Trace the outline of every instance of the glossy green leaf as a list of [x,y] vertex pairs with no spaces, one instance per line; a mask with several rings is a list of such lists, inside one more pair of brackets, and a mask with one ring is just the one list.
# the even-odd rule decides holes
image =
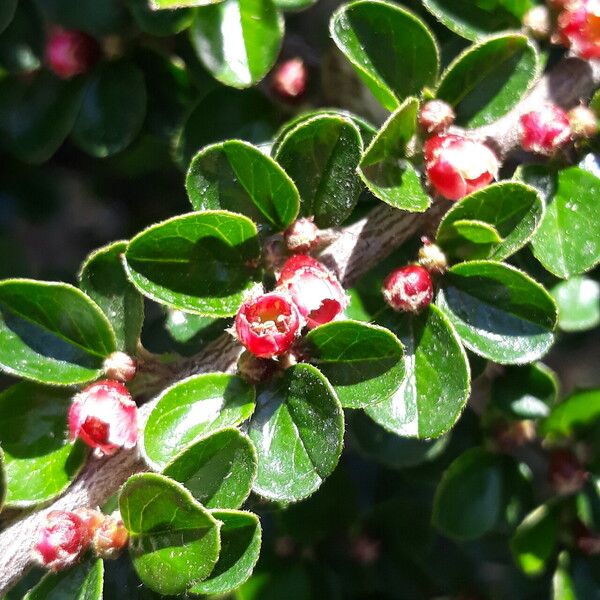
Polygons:
[[100,375],[103,359],[116,349],[114,334],[107,319],[95,303],[79,290],[67,284],[20,279],[0,281],[0,368],[12,374],[44,383],[68,385],[86,382]]
[[300,194],[300,211],[303,216],[315,216],[315,222],[320,229],[340,224],[347,218],[356,204],[362,185],[356,171],[362,151],[362,143],[359,130],[353,122],[344,117],[332,115],[320,115],[300,123],[285,136],[277,150],[276,159],[295,182]]
[[294,183],[275,161],[247,142],[236,140],[230,140],[205,148],[192,159],[186,180],[186,188],[191,202],[195,210],[223,209],[246,215],[258,223],[264,223],[277,231],[285,230],[296,218],[299,208],[299,194]]
[[359,449],[371,459],[393,469],[402,469],[414,467],[434,460],[441,455],[448,445],[450,437],[446,435],[434,440],[423,440],[401,437],[388,431],[376,423],[362,411],[351,411],[347,416],[349,427],[358,445]]
[[557,316],[557,308],[551,296],[541,285],[514,267],[492,261],[473,261],[453,266],[446,275],[436,303],[443,310],[455,327],[464,344],[474,352],[490,360],[504,364],[520,364],[534,361],[544,355],[553,343]]
[[163,595],[180,594],[209,575],[217,562],[220,548],[219,535],[219,522],[181,485],[161,475],[148,473],[131,476],[120,491],[119,507],[124,523],[130,534],[129,549],[135,569],[143,583],[151,589]]
[[207,316],[229,316],[235,314],[242,301],[244,293],[255,285],[256,270],[252,265],[259,258],[260,250],[255,223],[246,217],[224,211],[206,211],[179,216],[149,227],[131,240],[125,254],[127,272],[130,279],[143,295],[155,301],[177,309]]
[[518,566],[528,575],[536,575],[543,572],[556,547],[559,530],[559,523],[556,505],[546,504],[538,507],[529,514],[517,528],[512,538],[510,545],[513,556]]
[[221,549],[219,559],[208,579],[192,587],[189,591],[193,594],[225,594],[237,588],[249,578],[259,558],[261,545],[261,526],[258,517],[252,513],[243,511],[218,509],[211,511],[211,515],[222,523],[220,530]]
[[439,55],[436,43],[431,33],[421,20],[405,9],[395,4],[377,0],[360,0],[343,5],[333,16],[330,25],[330,32],[335,42],[351,63],[370,90],[384,107],[392,112],[406,96],[419,94],[425,86],[433,86],[437,78],[439,63]]
[[128,23],[127,14],[124,4],[121,0],[103,0],[99,2],[95,0],[44,0],[40,3],[47,15],[49,22],[70,29],[82,30],[97,36],[102,36],[121,32]]
[[[543,203],[535,188],[516,182],[501,182],[489,186],[470,195],[455,203],[442,219],[437,232],[437,242],[449,256],[464,260],[470,258],[485,258],[501,261],[512,255],[529,241],[541,223],[544,211]],[[486,225],[492,228],[486,230]]]
[[87,560],[68,569],[54,573],[50,572],[42,578],[40,582],[24,596],[22,600],[102,600],[103,594],[104,565],[102,560],[97,558]]
[[541,363],[534,363],[529,365],[506,367],[501,376],[493,380],[491,398],[494,405],[513,417],[521,419],[535,419],[547,417],[558,396],[558,381],[554,372]]
[[520,34],[510,34],[486,39],[470,47],[455,59],[443,74],[435,96],[453,106],[456,114],[456,123],[461,126],[471,128],[480,127],[498,119],[513,108],[535,82],[540,68],[537,49],[527,36]]
[[328,378],[344,408],[363,408],[388,399],[399,387],[405,374],[404,358],[402,345],[390,331],[382,327],[356,321],[334,321],[311,330],[305,338],[309,346],[310,361]]
[[491,530],[500,518],[503,505],[503,479],[502,458],[479,448],[472,448],[458,457],[444,473],[435,493],[432,520],[435,526],[449,536],[459,539],[476,539]]
[[146,90],[143,72],[134,64],[125,60],[106,64],[97,71],[88,82],[84,94],[82,105],[72,132],[72,139],[83,150],[96,157],[106,157],[117,153],[126,148],[133,141],[140,131],[146,114]]
[[455,33],[467,39],[474,40],[489,34],[510,29],[517,29],[521,27],[521,18],[532,5],[531,0],[489,0],[484,2],[469,0],[423,0],[423,4],[438,20]]
[[586,272],[600,262],[600,229],[595,225],[600,219],[600,205],[597,201],[600,191],[600,180],[594,175],[578,167],[570,167],[562,170],[556,174],[543,167],[535,166],[522,168],[518,176],[528,183],[538,188],[546,199],[547,209],[541,225],[532,240],[533,253],[546,269],[555,275],[564,279]]
[[191,29],[191,38],[199,58],[216,79],[226,85],[241,88],[249,87],[263,79],[275,62],[279,52],[284,32],[284,20],[272,0],[225,0],[198,9]]
[[559,555],[557,567],[552,578],[552,600],[578,600],[580,596],[579,597],[576,591],[576,586],[570,572],[570,561],[569,556],[566,551],[562,551]]
[[216,3],[222,0],[149,0],[151,8],[157,11],[165,9],[169,11],[177,8],[196,7],[204,6]]
[[574,277],[556,285],[551,292],[558,306],[559,314],[558,327],[564,331],[572,332],[592,329],[600,324],[600,284],[595,280],[584,277]]
[[600,417],[600,390],[589,390],[577,391],[554,407],[551,413],[546,420],[541,423],[541,433],[546,436],[559,437],[566,437],[571,436],[579,431],[594,425]]
[[12,20],[13,17],[17,8],[18,0],[5,0],[0,7],[0,33],[5,30]]
[[305,9],[315,4],[318,0],[275,0],[275,6],[279,9],[285,11],[297,11]]
[[112,243],[97,250],[88,256],[81,268],[79,275],[80,287],[102,310],[110,322],[115,333],[118,349],[133,355],[137,353],[137,348],[142,328],[144,313],[143,298],[127,279],[121,258],[127,247],[126,241]]
[[341,406],[330,384],[316,368],[307,364],[299,364],[290,368],[279,378],[275,378],[259,389],[256,410],[250,423],[248,433],[256,448],[258,456],[258,473],[254,485],[254,491],[264,497],[285,502],[298,501],[312,494],[334,470],[341,454],[344,430],[344,420]]
[[70,443],[66,427],[67,415],[74,391],[64,388],[47,387],[28,382],[23,382],[11,386],[0,394],[0,444],[5,454],[5,470],[7,478],[6,501],[9,506],[24,507],[48,501],[60,495],[70,484],[79,472],[86,458],[85,446],[81,443]]
[[418,316],[388,312],[380,321],[396,334],[405,347],[406,376],[396,392],[389,399],[367,408],[365,412],[375,421],[390,432],[403,437],[436,438],[450,430],[458,419],[467,401],[470,390],[470,376],[467,356],[454,329],[437,307],[431,306]]
[[[30,73],[40,68],[44,59],[44,25],[42,17],[35,2],[31,0],[20,0],[15,12],[16,1],[8,0],[3,0],[0,7],[0,52],[0,68],[12,73],[23,74]],[[2,21],[5,9],[12,18],[4,29]]]
[[[195,13],[187,8],[176,9],[177,5],[182,6],[186,6],[185,0],[181,0],[174,2],[172,7],[164,7],[172,9],[161,11],[151,8],[157,4],[150,0],[125,0],[134,18],[141,30],[152,35],[161,36],[167,36],[176,34],[188,28],[191,24]],[[186,4],[193,6],[193,1]]]
[[209,508],[238,509],[249,495],[256,474],[257,466],[256,452],[249,438],[234,428],[227,428],[218,431],[189,446],[168,463],[162,471],[165,475],[183,484],[200,503]]
[[216,339],[223,331],[229,322],[229,319],[218,319],[209,317],[205,317],[177,310],[167,309],[167,313],[164,325],[170,334],[171,338],[182,344],[195,345],[195,351],[200,344]]
[[406,160],[406,147],[416,131],[416,119],[419,103],[415,98],[409,98],[393,113],[383,125],[362,156],[359,167],[359,173],[365,184],[375,196],[394,207],[414,212],[423,212],[430,204],[430,199],[421,185],[419,175],[411,163]]
[[178,382],[163,392],[148,418],[144,431],[143,448],[148,459],[159,468],[163,468],[183,451],[197,441],[223,428],[237,425],[249,418],[255,407],[255,390],[239,377],[222,373],[196,375]]

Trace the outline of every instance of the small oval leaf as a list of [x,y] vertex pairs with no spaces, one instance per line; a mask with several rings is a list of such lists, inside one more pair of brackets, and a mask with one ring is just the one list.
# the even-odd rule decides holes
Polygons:
[[556,285],[551,291],[559,310],[559,318],[558,325],[560,329],[568,332],[591,330],[600,324],[600,284],[595,280],[584,277],[574,277]]

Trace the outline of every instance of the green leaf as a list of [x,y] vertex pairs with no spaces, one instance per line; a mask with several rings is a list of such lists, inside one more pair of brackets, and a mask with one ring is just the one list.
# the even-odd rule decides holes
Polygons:
[[435,526],[450,537],[467,540],[480,537],[492,529],[501,517],[503,505],[503,480],[502,457],[489,453],[481,448],[472,448],[461,455],[452,463],[444,473],[435,493],[432,520]]
[[344,5],[335,12],[330,23],[330,32],[336,44],[352,64],[361,78],[382,105],[390,111],[394,110],[406,96],[419,94],[425,86],[433,86],[437,78],[439,66],[439,52],[434,38],[423,22],[409,11],[395,4],[381,1],[361,0]]
[[344,429],[343,411],[335,393],[326,379],[315,367],[307,364],[299,364],[290,368],[279,378],[274,378],[259,390],[256,410],[250,423],[248,433],[256,448],[258,456],[258,472],[253,490],[265,498],[286,502],[298,501],[312,494],[335,469],[342,450]]
[[579,431],[593,426],[600,417],[600,389],[590,390],[577,391],[554,407],[551,413],[546,420],[541,423],[541,433],[545,436],[550,436],[555,438],[568,437],[573,435]]
[[309,332],[306,338],[309,348],[310,360],[327,378],[335,390],[342,406],[346,408],[363,408],[388,399],[399,388],[405,373],[403,349],[397,338],[385,328],[356,321],[335,321],[316,328]]
[[434,460],[444,452],[450,439],[448,435],[432,440],[423,440],[401,437],[388,431],[373,421],[362,411],[351,411],[347,416],[353,437],[357,442],[359,449],[371,459],[393,469],[402,469],[414,467]]
[[[45,33],[43,20],[36,4],[31,0],[21,0],[15,12],[16,1],[8,0],[3,0],[2,5],[7,4],[6,8],[0,6],[0,31],[4,30],[0,36],[0,68],[9,72],[27,74],[39,69],[43,62]],[[3,14],[6,9],[12,20],[3,27]]]
[[564,331],[568,332],[589,330],[594,328],[600,324],[600,284],[595,280],[584,277],[573,277],[556,285],[551,292],[558,306],[559,314],[558,327]]
[[142,127],[146,113],[146,88],[142,71],[132,62],[120,61],[106,64],[97,70],[87,84],[81,108],[72,132],[72,139],[81,149],[96,157],[107,157],[122,151],[135,139]]
[[186,180],[186,188],[191,202],[195,210],[222,209],[244,214],[258,223],[264,223],[277,231],[285,230],[296,218],[299,208],[299,195],[295,185],[285,172],[275,161],[247,142],[236,140],[230,140],[205,148],[192,159]]
[[502,375],[493,381],[491,397],[493,404],[511,416],[520,419],[536,419],[548,416],[552,407],[556,402],[558,394],[558,381],[554,372],[540,362],[528,365],[506,367]]
[[399,388],[389,399],[369,407],[365,411],[373,420],[392,433],[403,437],[436,438],[450,430],[458,419],[467,401],[470,390],[470,376],[467,356],[453,327],[437,307],[431,305],[419,316],[387,312],[381,320],[403,343],[405,351],[406,376]]
[[[194,15],[193,11],[186,8],[178,10],[167,10],[159,11],[155,10],[157,3],[150,1],[154,9],[149,5],[149,0],[126,0],[127,5],[141,30],[152,35],[161,36],[167,36],[176,34],[186,29],[191,25]],[[186,2],[181,0],[177,2],[173,2],[173,6],[167,8],[176,8],[176,5],[185,6]],[[194,5],[191,1],[186,5]]]
[[275,6],[279,9],[283,11],[299,11],[307,8],[315,4],[318,0],[275,0]]
[[0,448],[0,512],[2,511],[5,501],[7,493],[7,480],[5,468],[5,458],[4,453],[1,446]]
[[177,383],[163,392],[148,418],[144,432],[143,447],[148,460],[159,468],[163,468],[182,452],[197,441],[223,428],[235,426],[249,418],[255,407],[255,390],[238,376],[221,373],[194,375]]
[[76,477],[84,463],[87,454],[84,443],[70,443],[66,428],[67,416],[74,391],[64,388],[52,388],[28,382],[23,382],[11,386],[0,394],[0,444],[5,454],[5,471],[7,478],[6,501],[9,506],[26,507],[49,501],[61,494]]
[[570,558],[566,551],[562,551],[559,555],[557,567],[553,575],[552,582],[552,600],[578,600],[579,597],[576,591],[576,586],[570,572]]
[[257,468],[256,452],[249,438],[234,428],[228,428],[217,431],[189,446],[168,463],[162,471],[165,475],[183,484],[200,503],[209,508],[217,508],[235,509],[241,506],[251,491]]
[[178,8],[193,7],[198,7],[212,4],[222,1],[220,0],[149,0],[152,9],[157,11],[167,9],[165,10],[170,10]]
[[205,211],[176,217],[154,225],[143,231],[130,241],[125,254],[127,272],[131,281],[142,294],[155,301],[171,307],[198,314],[217,317],[234,315],[241,303],[245,293],[255,285],[256,269],[252,266],[259,258],[260,250],[255,223],[246,217],[224,211]]
[[12,20],[16,10],[18,2],[18,0],[5,0],[0,7],[0,33],[5,30]]
[[442,219],[436,235],[437,242],[449,256],[464,260],[470,258],[486,258],[499,261],[504,260],[521,248],[530,240],[539,226],[543,217],[544,207],[542,200],[534,188],[520,183],[512,182],[500,182],[473,193],[455,203]]
[[43,0],[41,4],[48,17],[48,22],[70,29],[82,30],[97,36],[102,36],[121,32],[128,23],[128,16],[123,2],[119,0],[103,0],[99,3],[95,0]]
[[181,485],[161,475],[148,473],[131,476],[123,487],[119,497],[119,507],[124,523],[130,534],[129,547],[135,569],[143,583],[151,589],[163,595],[180,594],[209,575],[217,562],[220,550],[219,533],[219,522]]
[[225,594],[237,588],[249,578],[259,558],[261,545],[261,528],[259,518],[252,513],[243,511],[218,509],[211,511],[211,515],[222,523],[220,531],[221,547],[219,559],[209,578],[194,586],[188,591],[193,594]]
[[416,119],[419,103],[415,98],[409,98],[393,113],[383,125],[362,156],[359,167],[359,174],[366,185],[375,196],[396,208],[408,210],[412,212],[422,212],[428,208],[430,201],[420,182],[420,177],[411,163],[405,159],[407,145],[416,132]]
[[490,0],[473,2],[473,0],[423,0],[423,5],[443,24],[458,35],[471,40],[476,40],[481,37],[489,34],[509,29],[517,29],[521,27],[521,19],[527,10],[533,5],[531,0]]
[[443,310],[455,327],[463,342],[469,349],[483,357],[502,364],[520,364],[534,361],[544,355],[553,343],[557,316],[557,308],[552,298],[541,285],[516,268],[504,264],[488,261],[472,261],[453,266],[446,275],[437,299],[438,306]]
[[532,241],[533,253],[546,269],[558,277],[565,279],[581,274],[589,270],[600,262],[600,229],[595,225],[600,219],[600,205],[597,200],[600,193],[600,180],[594,175],[578,167],[570,167],[562,170],[556,174],[542,166],[523,167],[517,175],[525,181],[537,187],[546,199],[547,206],[545,215],[539,228]]
[[38,584],[25,594],[22,600],[102,600],[103,594],[104,565],[102,559],[89,559],[68,569],[54,573],[50,572],[44,576]]
[[224,1],[197,9],[195,18],[190,31],[192,42],[200,59],[213,76],[223,84],[239,88],[250,87],[263,79],[275,62],[279,52],[284,32],[284,20],[272,0],[224,0]]
[[94,302],[78,289],[67,284],[20,279],[0,281],[0,368],[11,374],[49,384],[68,385],[90,381],[100,375],[104,358],[116,349],[114,334],[107,319]]
[[536,81],[540,70],[538,53],[535,46],[525,34],[509,34],[486,39],[468,48],[453,61],[443,74],[435,96],[453,106],[456,114],[456,123],[461,126],[471,128],[480,127],[498,119],[513,108]]
[[557,505],[544,504],[529,513],[517,528],[510,542],[510,546],[515,562],[527,575],[537,575],[543,572],[556,547],[559,530],[559,525]]
[[121,258],[127,247],[127,242],[122,241],[113,243],[97,250],[88,256],[81,268],[79,275],[80,287],[102,310],[110,322],[115,333],[118,348],[132,355],[136,354],[144,317],[143,298],[127,279]]
[[332,115],[320,115],[302,122],[289,132],[282,141],[277,150],[276,159],[295,182],[300,194],[301,214],[305,216],[314,216],[317,227],[322,228],[338,225],[347,218],[356,204],[362,186],[356,171],[362,151],[362,143],[359,130],[352,121],[344,117]]

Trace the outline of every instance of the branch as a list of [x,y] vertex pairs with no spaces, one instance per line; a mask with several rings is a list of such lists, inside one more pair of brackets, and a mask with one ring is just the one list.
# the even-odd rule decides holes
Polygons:
[[[31,550],[35,542],[36,534],[48,511],[57,509],[70,510],[80,507],[94,507],[105,503],[132,474],[147,468],[134,450],[99,460],[91,458],[76,482],[57,500],[48,507],[25,515],[5,529],[0,535],[0,596],[6,593],[31,567]],[[356,223],[342,229],[328,232],[331,241],[319,257],[336,272],[346,287],[421,230],[436,222],[449,205],[444,202],[437,202],[425,213],[407,213],[382,204],[373,209],[369,215]],[[600,84],[600,60],[589,63],[573,58],[564,60],[542,78],[527,97],[509,114],[497,121],[474,132],[493,146],[501,157],[505,158],[518,147],[518,119],[521,114],[546,102],[553,102],[567,108],[573,106],[582,98],[589,97]],[[218,371],[229,372],[233,371],[241,350],[232,337],[226,334],[206,346],[199,355],[179,363],[176,371],[167,365],[162,374],[168,374],[171,383],[193,374]],[[140,423],[142,427],[157,401],[156,396],[140,408]],[[156,377],[161,382],[164,389],[164,377]]]

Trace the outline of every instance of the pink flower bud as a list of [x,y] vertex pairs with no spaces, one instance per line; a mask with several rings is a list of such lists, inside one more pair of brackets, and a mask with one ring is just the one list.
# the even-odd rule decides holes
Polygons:
[[105,559],[113,559],[117,558],[121,551],[127,544],[129,536],[128,532],[124,525],[118,511],[109,516],[105,516],[99,527],[95,530],[92,541],[92,546],[95,553],[98,557]]
[[475,191],[484,187],[498,176],[499,162],[495,154],[485,144],[458,134],[434,135],[424,145],[427,178],[438,194],[449,200],[457,200]]
[[72,30],[56,30],[48,39],[46,45],[46,61],[50,69],[59,77],[65,79],[88,72],[93,67],[100,57],[100,49],[96,40],[84,32]]
[[585,59],[600,58],[600,0],[574,0],[563,4],[563,9],[558,18],[558,30],[560,41],[576,55]]
[[528,33],[535,38],[541,40],[546,39],[551,35],[552,25],[549,9],[545,6],[541,5],[537,5],[530,9],[523,17],[523,25]]
[[292,223],[284,233],[284,238],[288,250],[293,253],[306,253],[312,248],[317,240],[319,230],[313,221],[312,217],[307,218],[301,218]]
[[520,119],[520,134],[521,144],[524,150],[542,155],[550,156],[570,141],[572,134],[567,113],[561,108],[552,104],[548,104],[522,115]]
[[278,289],[287,291],[290,295],[310,329],[329,322],[336,318],[348,306],[348,298],[338,279],[320,262],[308,256],[300,254],[287,259],[277,283]]
[[453,108],[448,104],[441,100],[432,100],[422,105],[418,115],[418,121],[423,130],[429,134],[435,134],[444,132],[454,123],[455,115]]
[[296,307],[290,298],[286,294],[275,291],[245,301],[238,311],[235,321],[236,334],[240,342],[254,355],[261,358],[271,358],[282,354],[288,350],[295,340],[301,328],[301,318]]
[[572,133],[574,138],[590,138],[594,136],[598,133],[598,120],[595,112],[586,106],[577,106],[568,112],[568,118]]
[[569,450],[562,449],[554,451],[550,456],[548,477],[551,485],[558,494],[565,495],[574,493],[580,490],[583,486],[588,477],[588,473],[575,455]]
[[434,294],[433,283],[429,273],[424,267],[417,265],[409,265],[397,269],[390,273],[384,281],[382,289],[383,296],[387,304],[397,311],[417,313],[421,311],[431,303]]
[[82,521],[85,525],[88,537],[91,539],[94,533],[104,520],[104,514],[98,510],[87,508],[78,508],[73,511]]
[[272,77],[272,85],[275,92],[283,101],[295,101],[304,95],[307,86],[308,72],[304,61],[300,58],[294,58],[286,61],[277,66]]
[[138,365],[135,359],[124,352],[116,351],[109,355],[104,362],[104,372],[107,378],[123,382],[131,381],[136,375]]
[[111,380],[102,380],[91,385],[75,396],[69,412],[68,418],[71,440],[80,437],[94,449],[97,456],[110,455],[122,448],[128,449],[134,447],[137,441],[137,407],[126,388],[119,382]]
[[58,571],[67,568],[77,561],[88,546],[90,541],[87,525],[78,515],[73,512],[57,510],[48,512],[45,525],[39,530],[38,541],[33,551],[34,560],[40,565],[54,571]]

